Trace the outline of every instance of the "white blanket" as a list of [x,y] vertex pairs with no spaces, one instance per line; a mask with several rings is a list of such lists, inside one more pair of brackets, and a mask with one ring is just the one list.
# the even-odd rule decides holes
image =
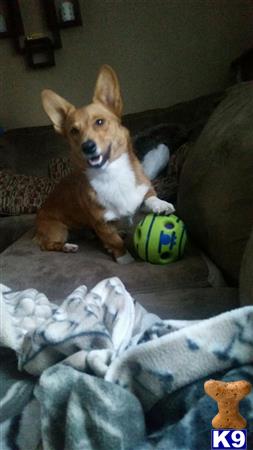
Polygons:
[[130,390],[136,394],[145,408],[149,408],[167,392],[172,392],[183,386],[209,374],[232,367],[236,364],[241,365],[253,362],[253,307],[246,307],[231,311],[209,319],[200,321],[186,321],[162,320],[155,315],[148,313],[142,306],[135,302],[118,278],[110,278],[102,281],[89,292],[85,286],[81,286],[65,299],[61,306],[51,303],[46,296],[32,289],[13,293],[7,286],[0,285],[2,294],[0,306],[1,318],[1,327],[0,344],[13,349],[17,352],[20,369],[39,376],[44,370],[60,361],[76,369],[96,375]]

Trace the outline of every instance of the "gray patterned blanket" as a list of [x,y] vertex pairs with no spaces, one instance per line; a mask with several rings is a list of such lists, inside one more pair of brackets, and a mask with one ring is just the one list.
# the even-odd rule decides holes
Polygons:
[[[1,450],[142,450],[200,450],[210,449],[211,418],[216,414],[216,404],[204,394],[203,383],[209,377],[226,380],[246,379],[253,384],[253,307],[243,307],[203,321],[185,321],[163,320],[147,311],[134,301],[118,278],[111,278],[102,281],[89,292],[85,286],[80,286],[58,306],[50,303],[46,296],[33,289],[14,292],[2,284],[0,301],[1,323],[0,344],[1,348],[0,388],[1,410],[0,446]],[[241,412],[248,421],[248,448],[253,448],[253,392],[241,402]]]

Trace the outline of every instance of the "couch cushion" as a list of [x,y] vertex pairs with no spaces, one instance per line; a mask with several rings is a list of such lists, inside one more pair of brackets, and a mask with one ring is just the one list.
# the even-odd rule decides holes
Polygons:
[[0,215],[18,215],[27,213],[28,214],[36,212],[45,200],[55,185],[53,181],[46,177],[41,177],[17,174],[15,174],[6,170],[0,170]]
[[[26,215],[3,217],[0,218],[0,252],[1,252],[14,242],[28,230],[34,226],[35,216],[32,214],[24,214]],[[1,277],[2,273],[0,271],[0,283],[2,278]]]
[[252,232],[249,241],[248,241],[242,261],[240,275],[240,301],[242,305],[246,305],[253,304],[253,230]]
[[185,222],[191,234],[234,284],[238,281],[240,265],[245,246],[250,234],[253,217],[253,122],[253,83],[245,83],[231,89],[226,97],[213,114],[196,143],[188,154],[183,166],[180,178],[178,201],[178,212]]
[[42,252],[32,240],[33,232],[29,231],[1,254],[1,264],[3,268],[1,281],[13,289],[23,289],[32,287],[46,293],[52,301],[56,301],[62,299],[80,284],[85,284],[90,288],[103,278],[114,276],[118,276],[126,286],[132,295],[161,292],[167,289],[188,288],[193,288],[210,286],[208,280],[209,273],[206,263],[195,248],[189,246],[187,251],[182,260],[166,266],[159,266],[139,261],[123,266],[116,263],[111,258],[103,249],[97,238],[81,240],[77,243],[81,246],[76,254],[69,254],[57,252]]
[[49,162],[49,175],[50,179],[54,181],[56,183],[60,182],[60,181],[63,177],[67,176],[72,172],[72,168],[70,159],[66,157],[65,158],[61,157],[57,157],[59,158],[52,158]]
[[182,288],[172,289],[166,288],[161,292],[151,293],[137,293],[134,298],[149,311],[156,314],[163,319],[188,320],[205,319],[224,312],[228,310],[239,308],[238,289],[231,287],[219,287],[215,288],[207,287],[199,287],[195,288]]
[[200,319],[209,317],[239,306],[237,290],[225,286],[212,288],[209,281],[212,277],[213,268],[208,269],[206,263],[196,248],[189,246],[183,259],[175,263],[165,266],[158,266],[138,261],[126,266],[121,266],[112,261],[109,255],[104,252],[98,240],[87,240],[79,241],[79,252],[75,254],[69,254],[50,252],[42,252],[32,241],[32,229],[2,253],[1,258],[1,264],[3,268],[1,281],[13,289],[24,289],[32,287],[47,294],[50,300],[60,303],[64,297],[81,284],[85,284],[90,288],[105,277],[118,276],[125,284],[127,288],[134,298],[150,311],[158,314],[161,318],[190,319]]

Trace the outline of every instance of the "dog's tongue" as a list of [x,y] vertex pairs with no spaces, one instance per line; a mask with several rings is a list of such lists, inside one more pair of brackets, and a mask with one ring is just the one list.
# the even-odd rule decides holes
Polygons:
[[91,166],[95,166],[101,164],[103,158],[102,155],[98,155],[100,156],[97,156],[89,158],[89,160],[88,161]]

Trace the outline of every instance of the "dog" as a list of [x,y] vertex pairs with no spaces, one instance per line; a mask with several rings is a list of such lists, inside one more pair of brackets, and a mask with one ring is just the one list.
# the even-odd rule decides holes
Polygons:
[[122,100],[118,78],[112,68],[104,64],[99,71],[92,101],[88,106],[77,108],[54,92],[47,89],[42,92],[42,104],[53,125],[56,132],[62,135],[67,139],[70,149],[70,157],[74,168],[74,172],[62,180],[55,188],[39,210],[36,217],[36,231],[35,238],[42,250],[70,252],[78,251],[78,245],[67,242],[70,229],[87,227],[92,229],[100,239],[107,250],[119,264],[130,263],[133,259],[126,248],[124,241],[117,230],[115,223],[121,218],[133,216],[139,207],[143,204],[146,210],[154,213],[167,215],[174,212],[174,206],[168,202],[158,199],[150,181],[145,174],[141,164],[134,153],[129,132],[121,123],[122,107]]

